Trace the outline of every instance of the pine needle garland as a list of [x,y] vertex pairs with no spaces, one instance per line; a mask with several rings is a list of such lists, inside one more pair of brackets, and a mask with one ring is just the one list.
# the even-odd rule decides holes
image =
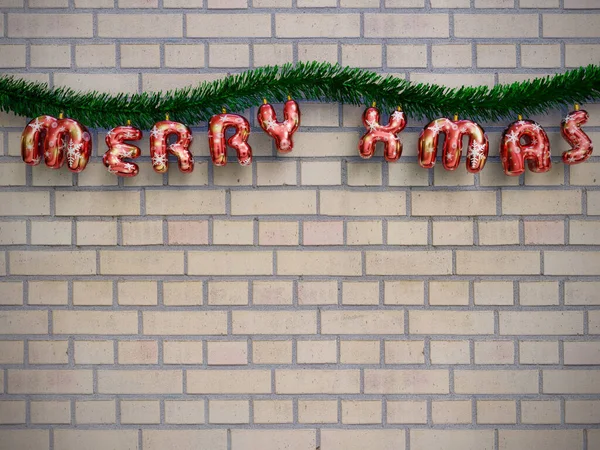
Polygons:
[[274,103],[286,101],[288,95],[297,100],[304,100],[363,105],[375,102],[385,112],[401,106],[408,116],[415,118],[457,115],[474,120],[497,120],[514,117],[518,114],[529,115],[536,114],[577,102],[582,103],[600,99],[600,65],[590,65],[560,74],[506,85],[452,88],[432,84],[414,83],[392,76],[384,76],[368,70],[316,62],[261,67],[214,81],[162,93],[123,94],[113,95],[95,92],[79,92],[63,87],[52,89],[43,83],[28,82],[9,76],[0,76],[0,110],[30,117],[48,114],[57,117],[61,112],[91,127],[111,128],[131,120],[132,124],[146,129],[169,114],[171,119],[190,125],[205,121],[225,108],[232,112],[239,112],[262,103],[263,97]]

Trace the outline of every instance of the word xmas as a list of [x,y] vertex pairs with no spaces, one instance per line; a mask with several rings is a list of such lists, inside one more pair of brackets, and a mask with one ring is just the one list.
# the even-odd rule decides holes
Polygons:
[[[22,134],[21,149],[24,162],[30,165],[40,164],[43,155],[47,167],[60,168],[66,161],[70,171],[80,172],[87,166],[91,153],[91,136],[85,127],[73,119],[44,115],[31,120]],[[467,135],[466,169],[475,174],[484,168],[489,152],[488,138],[481,126],[470,120],[455,119],[442,118],[431,121],[421,133],[418,144],[418,155],[420,166],[431,169],[436,162],[438,141],[441,134],[445,136],[442,153],[442,164],[446,170],[456,170],[460,164],[463,137]],[[503,132],[500,148],[500,155],[506,175],[517,176],[525,172],[525,161],[532,172],[547,172],[551,166],[550,146],[548,136],[541,126],[533,121],[518,119]],[[166,119],[155,124],[150,133],[150,153],[153,167],[156,172],[163,173],[168,170],[168,154],[176,156],[180,172],[189,173],[194,169],[194,160],[189,148],[193,138],[191,131],[186,125]],[[239,163],[246,166],[252,162],[252,150],[248,142],[250,126],[247,120],[240,115],[223,113],[213,116],[209,123],[208,139],[211,158],[215,165],[220,166],[227,164],[226,145],[236,150]],[[380,112],[372,106],[363,113],[363,122],[367,130],[358,143],[360,157],[372,158],[377,142],[383,142],[385,159],[391,162],[399,159],[402,152],[402,144],[398,135],[406,126],[405,114],[399,109],[391,114],[387,125],[380,124]],[[142,139],[142,131],[133,125],[114,127],[106,136],[107,150],[103,157],[103,162],[110,172],[123,177],[137,176],[139,168],[132,160],[140,157],[141,149],[125,141],[136,141]],[[279,152],[286,153],[293,150],[292,136],[300,125],[300,112],[297,102],[290,100],[284,104],[284,122],[278,122],[274,108],[266,103],[259,108],[258,119],[261,128],[274,139]],[[593,152],[592,140],[580,129],[589,119],[588,113],[577,108],[561,121],[561,134],[571,145],[571,150],[564,152],[562,158],[565,164],[576,164],[587,160]],[[224,134],[229,127],[236,132],[227,140]],[[176,142],[168,145],[170,136],[176,136]]]

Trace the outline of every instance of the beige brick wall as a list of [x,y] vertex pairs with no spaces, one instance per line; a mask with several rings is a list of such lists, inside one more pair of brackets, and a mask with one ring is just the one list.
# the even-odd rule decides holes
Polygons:
[[[93,130],[95,148],[89,167],[79,175],[22,164],[18,140],[27,119],[0,112],[0,450],[512,450],[599,450],[600,438],[600,157],[570,168],[559,160],[566,147],[557,128],[569,105],[538,118],[552,138],[553,171],[511,179],[503,174],[497,150],[502,130],[510,120],[484,124],[491,141],[490,161],[479,175],[418,167],[417,138],[425,120],[411,120],[401,135],[405,151],[397,163],[386,163],[379,151],[369,162],[358,157],[362,107],[301,101],[302,123],[293,153],[277,155],[267,135],[254,127],[250,138],[256,157],[251,167],[240,167],[233,157],[225,168],[211,166],[204,124],[193,124],[195,173],[181,175],[174,164],[165,176],[153,173],[145,136],[138,177],[124,180],[107,173],[101,162],[105,130]],[[28,79],[109,92],[171,89],[268,64],[316,60],[359,66],[414,81],[487,85],[533,78],[600,61],[600,0],[0,0],[0,71]],[[600,106],[585,105],[592,117],[585,129],[595,141],[600,139]],[[243,112],[254,125],[256,109]]]

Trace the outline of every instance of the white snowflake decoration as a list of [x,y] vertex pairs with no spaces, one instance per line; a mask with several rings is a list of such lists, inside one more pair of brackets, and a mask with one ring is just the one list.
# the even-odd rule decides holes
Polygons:
[[113,174],[117,174],[119,172],[111,166],[110,165],[107,169],[109,173]]
[[159,154],[161,155],[156,155],[152,157],[152,162],[153,166],[159,166],[164,165],[167,161],[167,156],[165,155]]
[[162,131],[155,126],[151,129],[150,135],[153,137],[158,139],[162,138],[163,135]]
[[471,159],[471,166],[474,167],[478,166],[480,164],[481,160],[485,158],[485,145],[475,142],[471,145],[470,150],[471,150],[469,154]]
[[508,143],[518,143],[518,138],[519,138],[518,134],[514,131],[510,131],[512,132],[507,136],[507,139]]
[[567,122],[574,120],[574,118],[569,114],[563,119],[565,123],[569,123]]
[[399,111],[395,111],[392,115],[393,120],[400,120],[404,118],[403,112]]
[[428,127],[428,130],[430,130],[437,134],[438,133],[442,130],[442,129],[436,121],[432,127]]
[[523,120],[519,120],[517,123],[517,125],[522,126],[526,124],[527,122]]
[[568,163],[572,164],[575,163],[576,159],[574,156],[569,156],[568,161]]
[[133,170],[135,169],[135,165],[130,163],[127,163],[123,165],[124,169],[129,170]]
[[277,124],[277,122],[271,118],[267,120],[263,122],[263,123],[267,130],[274,129]]
[[369,121],[367,119],[366,123],[369,129],[369,131],[375,131],[377,128],[378,124],[375,120]]
[[129,150],[121,149],[119,155],[124,158],[133,158],[133,156],[134,150]]
[[80,155],[80,151],[83,145],[84,144],[76,144],[72,141],[70,141],[68,145],[67,152],[67,159],[69,163],[69,164],[73,164]]
[[30,123],[29,126],[32,127],[33,131],[36,132],[40,131],[43,126],[43,123],[38,120],[40,119],[36,118],[34,122]]
[[542,130],[542,128],[538,123],[534,123],[532,127],[534,131],[538,132]]

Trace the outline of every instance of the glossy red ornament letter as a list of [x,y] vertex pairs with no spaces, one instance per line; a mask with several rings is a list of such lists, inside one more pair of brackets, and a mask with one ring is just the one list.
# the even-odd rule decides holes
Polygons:
[[51,116],[45,115],[36,118],[29,122],[22,134],[21,141],[21,150],[23,161],[29,165],[36,165],[40,163],[43,154],[47,166],[54,169],[61,168],[66,159],[69,170],[73,172],[80,172],[85,169],[91,155],[92,145],[91,136],[86,127],[73,119],[65,118],[57,119]]
[[463,136],[468,135],[469,141],[466,158],[466,167],[468,172],[476,173],[482,170],[485,165],[489,150],[489,140],[481,126],[471,120],[451,120],[447,118],[440,118],[429,123],[420,134],[419,141],[419,164],[425,168],[431,168],[435,165],[437,154],[438,139],[441,132],[445,135],[442,154],[442,162],[445,170],[456,170],[460,164],[460,160],[462,153],[462,144]]
[[[540,125],[531,120],[519,120],[510,124],[503,134],[500,147],[500,154],[504,170],[507,175],[513,176],[517,176],[525,172],[525,159],[530,171],[540,173],[549,171],[551,167],[551,159],[549,139],[546,133]],[[523,138],[526,143],[521,143]]]
[[136,146],[129,144],[123,142],[126,140],[140,140],[142,137],[142,131],[134,126],[118,126],[109,131],[105,139],[106,144],[108,148],[103,157],[103,164],[107,167],[109,172],[124,177],[131,177],[135,176],[139,173],[139,169],[138,165],[124,160],[124,158],[136,159],[141,155],[141,150]]
[[[249,165],[252,161],[252,150],[250,146],[247,142],[250,131],[250,126],[248,121],[240,115],[223,113],[213,116],[210,121],[208,134],[209,146],[213,163],[217,166],[222,166],[227,165],[226,144],[235,149],[237,153],[238,160],[241,165]],[[225,132],[228,127],[235,127],[236,133],[226,141]]]
[[406,127],[406,121],[404,113],[399,110],[390,115],[388,125],[380,125],[380,113],[378,109],[374,107],[369,107],[363,114],[363,124],[369,130],[361,138],[359,142],[359,153],[362,158],[370,158],[373,156],[377,142],[384,142],[384,156],[386,161],[393,162],[400,158],[402,151],[402,144],[397,135]]
[[[150,153],[152,160],[153,169],[158,173],[165,173],[168,169],[168,152],[177,157],[179,170],[185,173],[189,173],[193,171],[194,165],[194,160],[189,148],[193,138],[191,130],[185,125],[181,123],[171,121],[167,120],[156,123],[150,133]],[[168,145],[168,138],[172,135],[177,135],[177,140],[174,144]]]
[[284,105],[283,114],[284,112],[284,122],[278,122],[274,108],[269,104],[265,103],[259,108],[257,116],[259,124],[264,131],[275,140],[278,152],[287,153],[292,151],[293,145],[292,136],[300,125],[300,119],[301,115],[298,103],[293,100],[288,100]]
[[576,109],[575,111],[569,113],[561,122],[561,133],[564,139],[571,145],[572,149],[562,153],[562,159],[565,164],[577,164],[586,161],[591,155],[593,151],[593,144],[589,137],[580,127],[588,121],[589,117],[588,113],[583,110]]

